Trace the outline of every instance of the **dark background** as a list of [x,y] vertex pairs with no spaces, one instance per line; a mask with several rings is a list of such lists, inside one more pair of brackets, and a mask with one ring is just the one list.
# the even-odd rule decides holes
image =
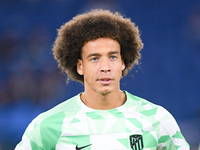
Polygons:
[[118,0],[17,0],[0,0],[0,150],[7,150],[14,149],[15,145],[20,141],[23,133],[30,122],[34,118],[39,114],[51,108],[57,104],[71,97],[84,90],[82,84],[75,82],[71,82],[66,86],[66,78],[57,67],[57,62],[53,59],[52,50],[52,45],[57,34],[57,30],[64,23],[70,20],[73,16],[95,8],[109,9],[112,11],[119,11],[125,16],[130,18],[139,27],[144,45],[142,52],[142,59],[140,65],[132,70],[129,75],[122,79],[121,86],[121,90],[126,90],[133,94],[144,98],[154,103],[165,107],[176,119],[181,129],[183,134],[193,149],[197,149],[200,139],[200,119],[199,115],[200,103],[200,0],[194,0],[128,0],[126,1]]

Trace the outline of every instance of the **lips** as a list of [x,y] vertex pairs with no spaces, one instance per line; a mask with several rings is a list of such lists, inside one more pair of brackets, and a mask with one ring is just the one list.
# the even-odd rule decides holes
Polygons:
[[112,81],[112,79],[110,78],[101,78],[98,80],[101,84],[106,85],[110,84]]

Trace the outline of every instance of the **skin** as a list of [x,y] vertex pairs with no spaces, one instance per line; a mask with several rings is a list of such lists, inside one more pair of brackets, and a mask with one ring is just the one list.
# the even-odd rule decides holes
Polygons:
[[105,110],[113,109],[122,105],[125,103],[126,99],[125,93],[120,90],[120,80],[122,77],[122,70],[125,69],[125,66],[120,53],[120,46],[118,42],[112,39],[108,38],[98,38],[98,39],[90,41],[85,44],[82,49],[82,60],[79,59],[77,65],[77,71],[79,74],[84,76],[84,87],[85,89],[83,94],[81,94],[81,100],[89,107],[94,109]]

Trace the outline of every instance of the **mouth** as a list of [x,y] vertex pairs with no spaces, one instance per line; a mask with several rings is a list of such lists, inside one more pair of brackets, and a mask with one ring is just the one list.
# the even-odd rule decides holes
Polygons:
[[102,78],[98,80],[101,84],[106,85],[110,84],[112,81],[112,79],[110,78]]

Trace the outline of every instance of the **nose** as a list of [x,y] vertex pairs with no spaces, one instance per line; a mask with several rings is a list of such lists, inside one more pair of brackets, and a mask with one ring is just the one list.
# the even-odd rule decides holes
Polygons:
[[112,71],[110,69],[110,65],[109,60],[105,59],[106,60],[102,60],[100,64],[101,69],[99,70],[103,73],[106,73]]

